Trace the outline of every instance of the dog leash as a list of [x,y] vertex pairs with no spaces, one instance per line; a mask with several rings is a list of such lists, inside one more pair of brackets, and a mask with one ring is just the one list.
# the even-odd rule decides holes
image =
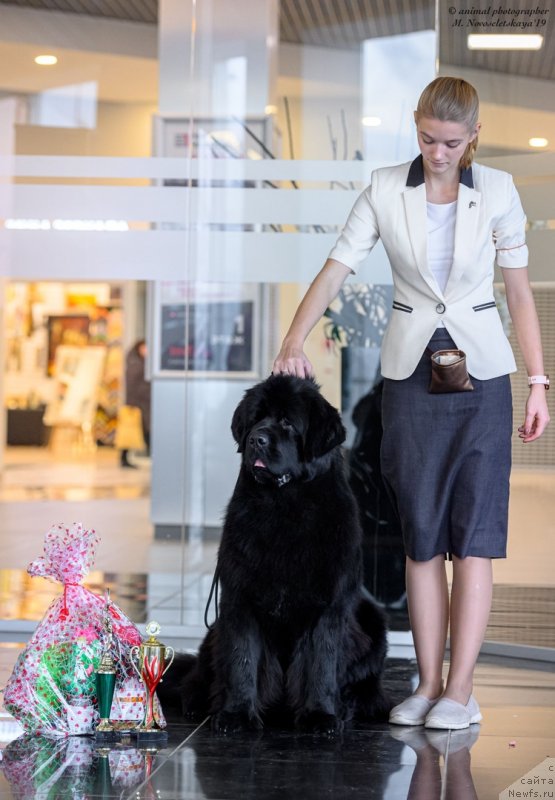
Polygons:
[[[205,626],[209,631],[213,628],[219,617],[219,576],[220,570],[219,565],[217,565],[214,574],[207,602],[204,613],[204,622]],[[215,618],[213,622],[209,625],[208,618],[211,604],[214,597]]]
[[[209,594],[204,613],[204,622],[205,626],[209,631],[213,628],[219,617],[219,578],[220,570],[219,565],[217,565],[213,578]],[[276,481],[279,488],[284,486],[291,481],[291,473],[285,473],[282,475],[277,477]],[[215,619],[210,625],[208,619],[211,605],[214,598],[214,603]]]

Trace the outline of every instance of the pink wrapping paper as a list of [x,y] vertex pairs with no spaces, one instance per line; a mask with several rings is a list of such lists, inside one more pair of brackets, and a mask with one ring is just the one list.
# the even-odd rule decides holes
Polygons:
[[[61,582],[65,591],[52,602],[30,641],[19,657],[4,692],[4,706],[21,724],[28,733],[40,733],[48,735],[80,735],[92,733],[99,720],[94,674],[101,661],[105,600],[79,584],[93,566],[99,539],[94,530],[87,530],[79,523],[74,523],[70,529],[61,524],[52,526],[45,536],[44,555],[30,563],[28,573]],[[142,721],[146,702],[144,688],[133,669],[129,656],[130,647],[141,643],[140,631],[114,603],[108,606],[113,628],[112,655],[116,668],[116,687],[111,713],[112,720]],[[160,707],[157,703],[157,716],[161,725],[165,724]]]

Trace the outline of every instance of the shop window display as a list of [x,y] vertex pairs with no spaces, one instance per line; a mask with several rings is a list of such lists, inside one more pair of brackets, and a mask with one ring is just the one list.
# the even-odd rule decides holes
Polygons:
[[[106,284],[77,284],[11,282],[6,287],[6,328],[7,334],[5,388],[5,401],[8,411],[7,443],[11,445],[56,445],[56,430],[68,425],[74,426],[78,437],[86,434],[88,446],[113,445],[122,383],[122,346],[123,318],[119,287]],[[63,412],[63,406],[74,402],[74,412],[69,418]],[[73,395],[80,384],[81,401]],[[75,410],[76,406],[82,407],[78,414]],[[87,385],[82,379],[86,373]],[[82,370],[75,381],[80,366]],[[95,363],[96,369],[89,369]]]

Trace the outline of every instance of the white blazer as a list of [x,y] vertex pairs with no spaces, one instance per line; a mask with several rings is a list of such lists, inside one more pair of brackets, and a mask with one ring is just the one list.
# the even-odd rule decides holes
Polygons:
[[466,352],[469,373],[479,379],[488,379],[516,371],[513,352],[503,329],[493,295],[494,262],[504,268],[527,267],[528,252],[525,242],[525,217],[519,197],[510,174],[475,163],[469,168],[462,170],[458,192],[452,267],[445,291],[441,291],[428,264],[427,253],[427,209],[422,156],[418,156],[413,162],[376,170],[372,174],[371,183],[358,198],[329,257],[343,263],[354,272],[381,237],[391,265],[395,290],[392,313],[382,344],[382,375],[397,380],[409,377],[416,367],[432,334],[441,320],[459,348]]

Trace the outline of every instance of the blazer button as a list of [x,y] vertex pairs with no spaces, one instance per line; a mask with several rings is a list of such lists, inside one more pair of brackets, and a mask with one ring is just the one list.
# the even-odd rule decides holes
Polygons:
[[436,306],[436,311],[438,314],[442,314],[445,312],[446,308],[446,306],[442,303],[438,303]]

